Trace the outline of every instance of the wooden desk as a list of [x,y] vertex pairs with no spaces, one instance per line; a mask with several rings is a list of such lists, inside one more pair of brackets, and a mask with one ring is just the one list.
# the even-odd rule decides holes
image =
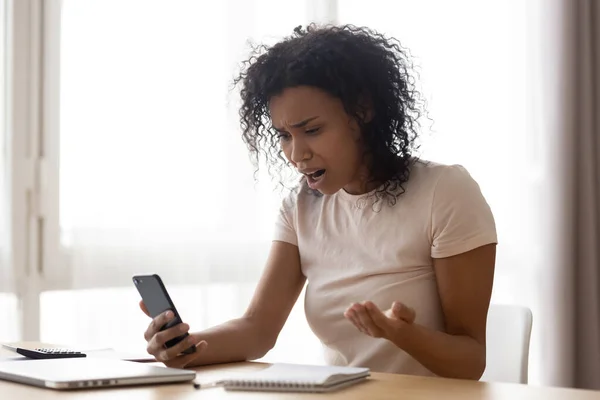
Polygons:
[[[368,381],[333,393],[325,394],[272,393],[260,392],[228,392],[219,387],[195,390],[191,383],[68,391],[58,391],[39,388],[0,380],[0,399],[34,399],[38,400],[71,399],[91,400],[96,399],[126,400],[151,399],[264,399],[302,399],[319,398],[352,400],[357,399],[444,399],[469,400],[473,399],[492,400],[515,400],[519,399],[530,400],[600,400],[600,391],[592,391],[511,384],[477,382],[449,379],[420,377],[393,374],[373,373]],[[198,374],[197,382],[205,383],[224,378],[232,372],[249,371],[264,368],[266,364],[247,362],[197,368]],[[10,355],[0,349],[0,356]]]

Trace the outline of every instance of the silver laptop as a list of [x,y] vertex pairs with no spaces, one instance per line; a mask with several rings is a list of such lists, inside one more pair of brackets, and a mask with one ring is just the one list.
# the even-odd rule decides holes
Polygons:
[[23,383],[36,386],[57,389],[74,389],[167,383],[191,381],[195,379],[196,371],[170,368],[127,361],[95,358],[62,358],[60,359],[16,360],[0,362],[0,379]]

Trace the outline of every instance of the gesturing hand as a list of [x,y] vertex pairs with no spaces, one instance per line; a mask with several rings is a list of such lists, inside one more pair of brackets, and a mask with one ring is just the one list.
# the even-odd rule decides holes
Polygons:
[[393,341],[397,338],[400,330],[405,326],[414,322],[416,314],[414,310],[400,302],[394,302],[389,310],[382,312],[372,301],[367,301],[363,303],[354,303],[344,312],[344,316],[349,320],[363,333],[376,338],[384,338]]

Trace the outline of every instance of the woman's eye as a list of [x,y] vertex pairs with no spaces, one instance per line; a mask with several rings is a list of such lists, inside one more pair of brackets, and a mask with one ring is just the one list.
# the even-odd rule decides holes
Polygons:
[[314,134],[318,132],[320,128],[312,128],[314,129],[310,129],[305,132],[308,134]]
[[280,141],[284,141],[289,139],[290,135],[286,133],[281,133],[277,135],[277,137]]

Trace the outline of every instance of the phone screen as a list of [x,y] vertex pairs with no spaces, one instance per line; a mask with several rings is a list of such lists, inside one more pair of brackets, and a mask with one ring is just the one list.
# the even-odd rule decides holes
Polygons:
[[160,282],[154,276],[146,276],[144,277],[134,277],[134,283],[138,290],[151,317],[153,318],[172,308],[169,299],[165,293]]

